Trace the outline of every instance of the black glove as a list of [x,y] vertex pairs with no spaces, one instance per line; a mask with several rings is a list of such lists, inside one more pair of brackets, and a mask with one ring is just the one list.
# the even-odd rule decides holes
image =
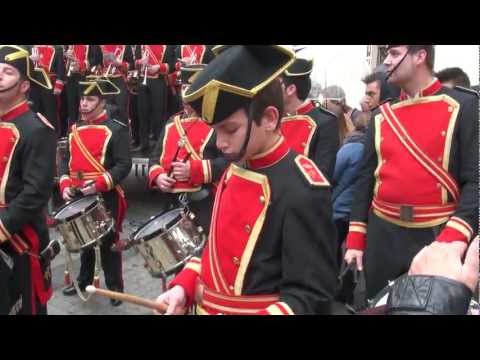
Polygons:
[[467,313],[472,296],[472,291],[465,285],[459,282],[441,276],[404,275],[396,280],[390,293],[387,304],[387,314],[394,315],[465,315]]

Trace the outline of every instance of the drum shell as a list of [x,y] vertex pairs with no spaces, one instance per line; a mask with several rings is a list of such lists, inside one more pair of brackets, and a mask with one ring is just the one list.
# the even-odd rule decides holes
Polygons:
[[[206,236],[202,228],[197,225],[190,216],[190,214],[185,212],[178,221],[170,226],[167,230],[159,231],[144,238],[139,238],[135,234],[140,232],[143,226],[135,233],[131,240],[136,244],[135,247],[145,261],[147,269],[153,277],[165,277],[176,273],[193,256],[199,255],[206,241]],[[151,222],[147,222],[144,226],[146,226]]]
[[87,210],[82,210],[72,218],[64,221],[56,219],[57,221],[56,229],[62,235],[67,251],[75,253],[79,252],[96,244],[100,244],[102,239],[114,229],[114,221],[110,213],[107,211],[101,198],[97,197],[96,202]]

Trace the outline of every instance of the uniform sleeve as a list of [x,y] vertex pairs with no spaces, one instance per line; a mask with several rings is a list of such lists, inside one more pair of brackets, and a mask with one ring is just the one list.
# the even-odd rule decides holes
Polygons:
[[109,153],[113,160],[113,166],[107,170],[105,174],[97,179],[96,184],[98,191],[105,192],[111,190],[124,179],[127,177],[130,172],[132,164],[129,143],[129,135],[127,127],[121,126],[115,133],[111,141],[111,145]]
[[[67,188],[72,186],[72,181],[70,177],[69,171],[70,171],[68,166],[64,168],[62,165],[61,169],[62,173],[60,174],[59,185],[60,194],[63,194],[63,191]],[[70,141],[69,141],[65,150],[65,160],[68,165],[70,162]],[[67,138],[68,140],[70,138],[70,134],[71,133],[67,134]]]
[[155,181],[159,175],[166,172],[162,165],[160,162],[164,149],[163,148],[164,139],[166,135],[166,130],[167,126],[164,126],[160,134],[159,138],[155,147],[149,159],[149,163],[148,184],[149,188],[156,188]]
[[201,259],[197,257],[192,257],[185,266],[182,270],[170,283],[167,287],[170,289],[178,285],[182,287],[185,291],[187,298],[186,306],[189,307],[193,304],[195,296],[195,291],[196,281],[201,272]]
[[469,242],[478,232],[478,221],[479,217],[478,206],[478,175],[479,153],[478,123],[479,121],[479,102],[478,97],[472,96],[462,107],[459,114],[459,125],[455,141],[458,142],[460,165],[458,184],[460,189],[460,197],[457,209],[447,223],[443,230],[438,236],[436,240],[444,242],[448,242],[459,240]]
[[88,59],[90,66],[97,66],[102,65],[103,61],[103,56],[102,51],[99,45],[90,45],[89,48]]
[[63,48],[60,46],[55,46],[55,52],[53,66],[53,72],[55,72],[56,76],[56,81],[54,85],[55,89],[62,91],[64,87],[65,78],[66,74],[65,64],[63,52]]
[[328,116],[326,121],[320,123],[315,133],[315,141],[314,145],[310,151],[309,157],[310,157],[329,181],[332,179],[334,171],[337,152],[339,148],[338,127],[338,122],[335,116]]
[[336,286],[337,265],[336,260],[336,233],[332,219],[331,199],[328,188],[321,187],[307,189],[301,193],[296,192],[289,205],[283,222],[282,241],[282,278],[279,301],[258,314],[327,314],[330,310],[330,304],[333,299]]
[[123,66],[125,70],[126,71],[127,71],[134,68],[134,61],[135,63],[132,47],[129,45],[125,45],[125,50],[123,60]]
[[0,215],[0,240],[4,241],[9,239],[13,235],[19,232],[24,225],[29,223],[41,213],[46,206],[51,194],[53,186],[55,166],[56,138],[54,131],[46,127],[37,128],[27,136],[21,149],[21,155],[15,159],[21,162],[23,187],[16,197],[10,202],[8,207]]
[[369,125],[366,134],[364,152],[360,167],[360,174],[354,189],[354,197],[350,220],[349,232],[346,239],[346,245],[348,249],[364,250],[366,245],[366,232],[368,215],[373,195],[373,189],[375,181],[374,174],[378,161],[375,146],[375,127],[374,116]]

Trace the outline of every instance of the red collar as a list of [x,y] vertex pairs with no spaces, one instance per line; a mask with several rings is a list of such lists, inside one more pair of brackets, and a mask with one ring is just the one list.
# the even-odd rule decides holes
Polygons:
[[3,121],[10,121],[30,110],[29,106],[26,100],[24,100],[24,101],[16,105],[2,115],[0,115],[0,120]]
[[[426,87],[420,90],[418,96],[421,97],[434,95],[436,93],[442,88],[442,86],[441,82],[437,79],[436,78],[433,82]],[[402,89],[400,96],[400,100],[405,100],[409,98],[409,97]]]
[[283,159],[290,149],[282,135],[277,142],[267,151],[256,156],[247,161],[248,168],[254,170],[269,167],[275,164],[282,159]]
[[96,119],[89,120],[86,122],[90,125],[96,125],[108,119],[106,112],[107,111],[105,111],[95,118]]
[[306,114],[315,108],[313,101],[307,101],[298,108],[297,107],[296,114],[298,115],[302,115]]

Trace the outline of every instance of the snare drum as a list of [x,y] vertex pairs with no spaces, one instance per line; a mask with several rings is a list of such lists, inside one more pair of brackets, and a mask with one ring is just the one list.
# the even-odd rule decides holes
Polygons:
[[104,202],[100,195],[90,195],[67,203],[55,212],[54,217],[56,221],[56,229],[60,232],[63,237],[66,249],[70,252],[78,252],[96,244],[113,229],[114,225],[114,221],[112,217],[105,207]]
[[56,153],[56,172],[55,181],[58,182],[60,178],[61,174],[63,174],[67,173],[68,169],[67,155],[68,143],[68,138],[65,137],[58,140],[57,144]]
[[203,231],[203,229],[194,222],[195,215],[185,208],[177,208],[164,212],[152,218],[145,224],[135,231],[130,237],[131,245],[135,246],[138,251],[146,262],[146,266],[153,277],[160,277],[165,278],[179,271],[191,257],[199,254],[206,242],[206,236]]

